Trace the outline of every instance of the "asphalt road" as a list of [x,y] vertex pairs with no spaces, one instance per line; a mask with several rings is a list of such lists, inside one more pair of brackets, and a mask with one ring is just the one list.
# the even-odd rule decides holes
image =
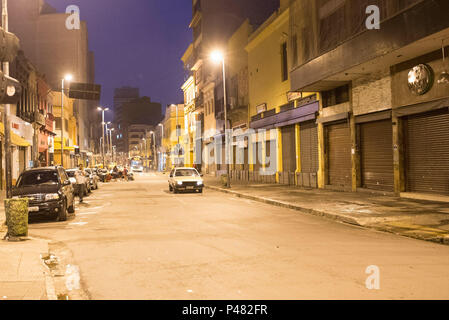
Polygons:
[[[71,254],[72,263],[80,269],[82,285],[92,299],[449,299],[449,247],[360,228],[289,210],[233,197],[222,193],[207,190],[202,194],[172,194],[168,192],[167,178],[161,175],[143,174],[137,176],[135,182],[113,182],[102,186],[77,207],[76,215],[66,222],[36,221],[30,225],[30,235],[50,239]],[[369,290],[366,286],[366,267],[376,265],[380,271],[380,289]]]

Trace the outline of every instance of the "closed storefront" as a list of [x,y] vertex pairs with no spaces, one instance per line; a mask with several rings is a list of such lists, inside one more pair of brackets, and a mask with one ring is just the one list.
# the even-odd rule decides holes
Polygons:
[[406,158],[405,172],[406,178],[406,191],[415,192],[432,193],[449,195],[449,116],[448,109],[445,108],[440,110],[406,117],[404,126]]
[[345,121],[345,122],[326,126],[327,155],[328,157],[327,165],[328,173],[328,185],[329,185],[341,188],[350,188],[352,183],[351,172],[352,168],[351,157],[351,140],[349,123]]
[[282,135],[282,157],[283,173],[294,173],[296,170],[296,149],[295,128],[295,124],[290,126],[282,127],[281,131]]
[[393,147],[392,138],[392,123],[390,119],[380,121],[364,123],[359,125],[360,151],[360,161],[361,169],[362,187],[371,189],[387,191],[394,191]]
[[300,124],[300,148],[301,172],[298,177],[298,184],[302,186],[309,187],[317,187],[317,174],[319,166],[318,153],[318,133],[317,126],[315,121],[309,121]]

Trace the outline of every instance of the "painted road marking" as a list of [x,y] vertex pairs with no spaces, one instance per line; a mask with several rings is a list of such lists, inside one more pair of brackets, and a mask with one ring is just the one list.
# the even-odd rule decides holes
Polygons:
[[78,225],[82,226],[88,224],[88,222],[72,222],[74,223],[69,223],[69,225]]

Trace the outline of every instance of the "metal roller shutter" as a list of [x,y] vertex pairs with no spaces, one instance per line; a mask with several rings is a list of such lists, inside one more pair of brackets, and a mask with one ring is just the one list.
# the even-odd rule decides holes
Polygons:
[[351,141],[349,124],[345,122],[343,123],[326,126],[327,137],[328,145],[327,143],[328,151],[328,184],[331,185],[345,188],[350,187],[352,183],[351,172],[352,165],[351,160]]
[[318,162],[318,132],[316,123],[313,121],[311,122],[307,122],[301,123],[300,128],[300,143],[301,172],[304,173],[314,173],[318,172],[319,165]]
[[282,135],[282,154],[283,168],[283,172],[296,172],[296,148],[295,129],[295,125],[290,126],[286,126],[281,129]]
[[383,120],[374,122],[366,123],[360,125],[361,159],[362,184],[364,188],[388,191],[394,191],[394,173],[393,154],[392,131],[392,124],[391,120]]
[[406,168],[406,175],[407,191],[416,192],[433,193],[449,195],[449,117],[448,108],[443,110],[429,113],[410,116],[407,119],[405,127],[406,155],[407,153]]

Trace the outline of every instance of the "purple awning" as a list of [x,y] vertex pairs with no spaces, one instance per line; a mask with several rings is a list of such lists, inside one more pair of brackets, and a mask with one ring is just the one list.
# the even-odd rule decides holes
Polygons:
[[270,129],[294,124],[299,123],[310,120],[314,120],[316,118],[316,114],[319,110],[319,101],[312,102],[313,103],[276,114],[259,120],[254,121],[250,123],[250,127],[254,129]]

